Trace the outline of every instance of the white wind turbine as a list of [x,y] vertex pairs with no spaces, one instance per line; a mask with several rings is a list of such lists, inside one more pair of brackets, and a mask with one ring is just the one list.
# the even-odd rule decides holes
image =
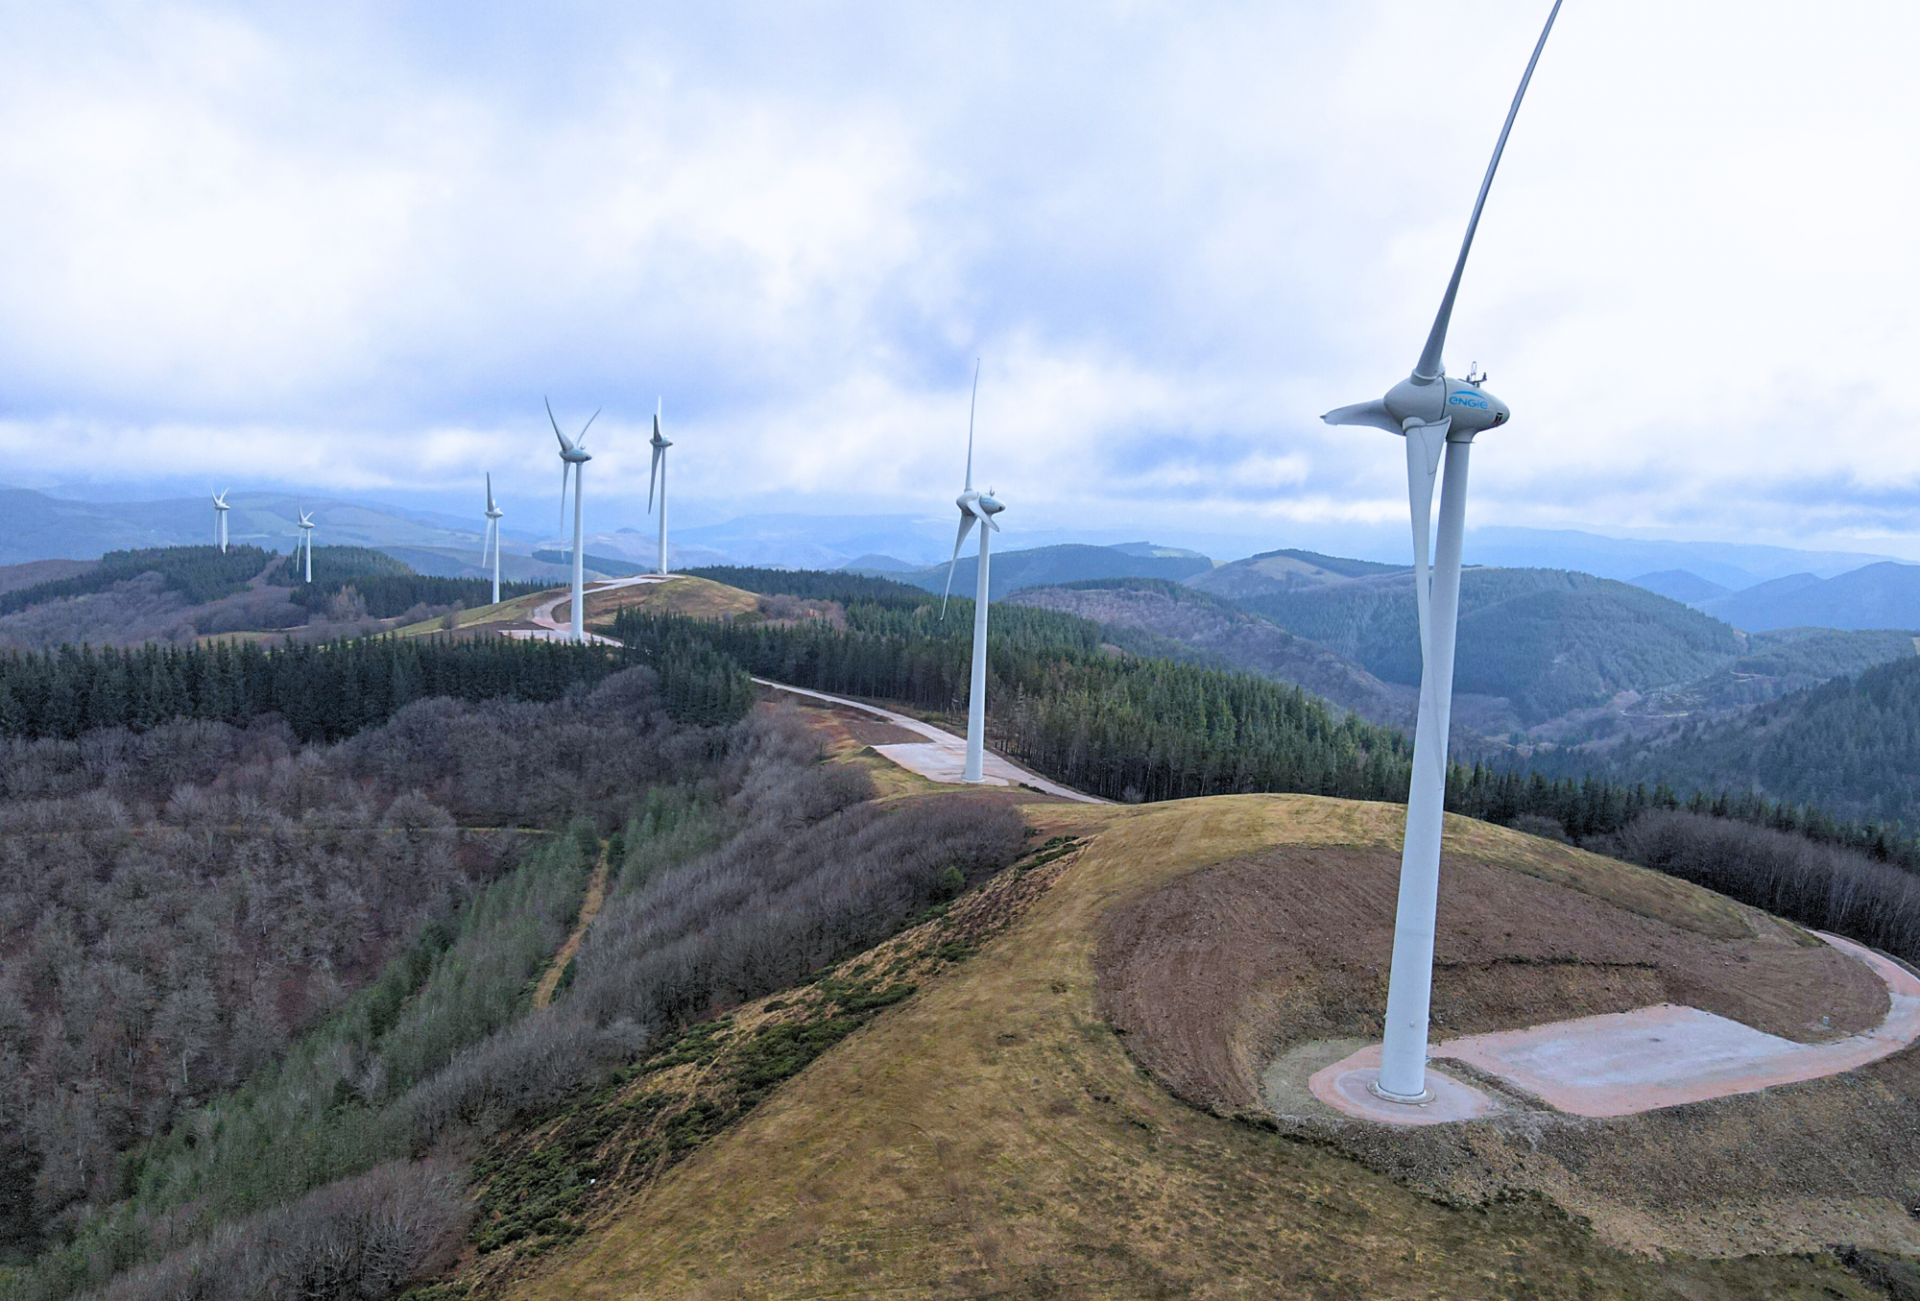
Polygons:
[[584,437],[599,412],[591,416],[575,439],[570,440],[561,432],[548,401],[547,410],[560,447],[559,454],[563,462],[563,476],[561,506],[561,523],[564,528],[568,475],[572,474],[575,511],[573,533],[570,636],[573,643],[585,643],[584,605],[582,479],[584,464],[592,458],[584,449]]
[[[486,523],[484,535],[482,565],[486,566],[489,549],[492,556],[492,603],[497,605],[500,600],[500,521],[505,512],[498,508],[491,490],[490,471],[486,478]],[[564,493],[564,472],[563,468],[563,497]],[[563,523],[564,519],[564,505],[563,501]]]
[[669,573],[667,550],[666,451],[673,443],[663,437],[662,416],[663,404],[657,406],[650,443],[652,450],[652,471],[650,475],[649,512],[653,509],[654,482],[657,477],[659,493],[658,550],[658,573],[664,576]]
[[991,493],[976,493],[971,484],[974,415],[976,407],[979,364],[977,360],[970,409],[965,488],[956,501],[961,516],[942,606],[943,619],[959,552],[976,521],[981,525],[978,563],[966,753],[963,782],[983,783],[986,664],[989,595],[989,533],[1000,529],[992,517],[1005,508]]
[[299,514],[298,527],[305,559],[304,581],[310,584],[312,580],[312,536],[315,525],[308,513],[301,511]]
[[226,552],[228,534],[226,516],[230,508],[225,500],[227,489],[211,495],[216,516],[216,531],[215,544],[222,553]]
[[[1330,424],[1371,426],[1405,437],[1423,666],[1380,1073],[1368,1087],[1384,1100],[1416,1104],[1431,1098],[1425,1079],[1435,926],[1469,453],[1474,435],[1507,422],[1510,408],[1481,387],[1486,377],[1471,371],[1463,381],[1446,376],[1441,358],[1450,316],[1480,216],[1510,131],[1561,3],[1555,0],[1507,114],[1440,307],[1414,371],[1380,399],[1334,410],[1322,418]],[[1446,459],[1437,544],[1429,581],[1428,554],[1431,501],[1443,451]]]

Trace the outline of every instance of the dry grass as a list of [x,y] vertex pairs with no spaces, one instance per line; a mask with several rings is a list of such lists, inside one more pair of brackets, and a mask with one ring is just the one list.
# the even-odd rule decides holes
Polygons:
[[[919,992],[820,1058],[729,1131],[675,1167],[508,1291],[538,1297],[1190,1296],[1195,1297],[1870,1297],[1830,1259],[1656,1260],[1616,1252],[1548,1203],[1534,1198],[1465,1209],[1443,1205],[1322,1146],[1294,1141],[1183,1105],[1137,1067],[1095,1009],[1093,955],[1101,914],[1187,872],[1279,844],[1396,847],[1400,810],[1388,806],[1288,796],[1244,796],[1125,808],[1048,804],[1030,810],[1044,831],[1098,832],[1074,865],[1008,929],[969,960],[922,981]],[[1478,824],[1450,821],[1451,850],[1537,874],[1586,873],[1597,891],[1643,903],[1665,893],[1664,883],[1604,871],[1595,859]],[[1709,926],[1720,916],[1712,903],[1678,900]]]
[[[759,599],[754,594],[701,578],[677,574],[667,582],[597,590],[590,583],[586,597],[588,626],[605,631],[620,612],[633,609],[698,618],[718,619],[757,612]],[[538,606],[566,595],[566,587],[558,586],[494,604],[455,612],[453,631],[532,627],[531,615]],[[443,616],[395,629],[394,635],[408,637],[439,635],[449,631]],[[570,602],[564,600],[551,612],[556,622],[564,625],[570,616]]]
[[[531,626],[528,621],[534,608],[557,594],[559,589],[527,594],[494,604],[459,611],[454,614],[454,631],[477,630],[493,626],[506,627]],[[433,636],[447,632],[445,617],[441,616],[395,629],[393,635],[401,637]]]
[[[755,594],[699,577],[676,575],[666,582],[586,592],[587,624],[605,631],[618,613],[630,610],[703,619],[721,619],[757,612],[759,599]],[[556,607],[555,618],[564,622],[567,606]]]

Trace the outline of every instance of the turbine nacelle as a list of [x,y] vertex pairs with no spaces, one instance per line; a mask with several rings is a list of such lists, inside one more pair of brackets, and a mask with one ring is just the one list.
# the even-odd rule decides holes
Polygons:
[[1004,505],[989,493],[983,493],[969,489],[956,498],[956,504],[963,517],[963,530],[971,528],[971,521],[977,519],[998,532],[1000,527],[990,518],[1004,511]]
[[1432,379],[1413,376],[1394,386],[1385,397],[1384,403],[1389,415],[1403,431],[1409,418],[1426,425],[1449,419],[1453,436],[1470,436],[1504,424],[1512,414],[1506,404],[1473,381],[1442,376]]
[[1411,427],[1449,425],[1449,437],[1460,441],[1504,424],[1512,417],[1510,407],[1473,380],[1448,377],[1443,374],[1430,379],[1415,375],[1396,384],[1381,400],[1356,404],[1326,413],[1322,418],[1328,424],[1368,426],[1403,435]]

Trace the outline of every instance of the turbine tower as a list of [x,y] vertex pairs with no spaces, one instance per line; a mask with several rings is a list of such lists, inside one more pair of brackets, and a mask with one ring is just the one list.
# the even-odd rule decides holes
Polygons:
[[[1390,1102],[1419,1104],[1432,1098],[1425,1080],[1437,898],[1469,455],[1474,435],[1507,423],[1511,410],[1482,386],[1486,377],[1471,370],[1463,380],[1447,377],[1441,357],[1450,317],[1477,225],[1512,125],[1560,7],[1555,0],[1505,120],[1434,323],[1412,373],[1377,400],[1340,408],[1322,417],[1329,424],[1369,426],[1404,436],[1415,560],[1416,601],[1424,656],[1380,1074],[1368,1087]],[[1445,460],[1437,544],[1429,580],[1428,553],[1432,497],[1443,452]]]
[[568,475],[572,474],[575,512],[573,528],[570,639],[577,644],[585,643],[584,605],[582,478],[584,464],[592,458],[584,449],[584,440],[587,430],[599,413],[598,409],[589,419],[572,441],[561,432],[548,401],[547,409],[559,446],[559,454],[563,463],[563,477],[561,507],[561,523],[564,528]]
[[312,535],[315,525],[308,513],[300,511],[298,525],[305,557],[304,581],[309,584],[312,582]]
[[978,360],[970,405],[968,446],[964,492],[955,500],[961,516],[942,606],[943,619],[959,552],[976,521],[981,525],[974,619],[974,628],[964,782],[979,783],[984,782],[984,729],[989,588],[989,533],[1001,527],[991,518],[1005,508],[990,492],[983,494],[975,491],[971,484],[974,414],[977,407]]
[[654,484],[657,477],[659,491],[658,558],[657,572],[663,576],[669,573],[667,554],[666,451],[674,443],[664,438],[662,431],[662,404],[657,406],[650,443],[652,448],[652,471],[650,475],[649,512],[653,510]]
[[[486,521],[482,561],[483,567],[487,562],[487,553],[491,550],[493,570],[492,577],[492,603],[497,605],[500,600],[500,555],[499,551],[500,533],[499,521],[505,512],[498,508],[492,493],[490,471],[486,477]],[[564,493],[564,472],[563,468],[563,497]]]
[[228,489],[211,495],[216,517],[216,531],[215,544],[222,553],[226,553],[228,536],[226,516],[230,508],[225,499]]

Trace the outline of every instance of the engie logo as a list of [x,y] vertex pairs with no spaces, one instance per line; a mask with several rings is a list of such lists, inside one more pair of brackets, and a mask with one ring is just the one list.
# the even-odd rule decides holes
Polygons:
[[1484,411],[1489,409],[1489,403],[1483,398],[1466,391],[1455,391],[1448,399],[1448,405],[1458,405]]

